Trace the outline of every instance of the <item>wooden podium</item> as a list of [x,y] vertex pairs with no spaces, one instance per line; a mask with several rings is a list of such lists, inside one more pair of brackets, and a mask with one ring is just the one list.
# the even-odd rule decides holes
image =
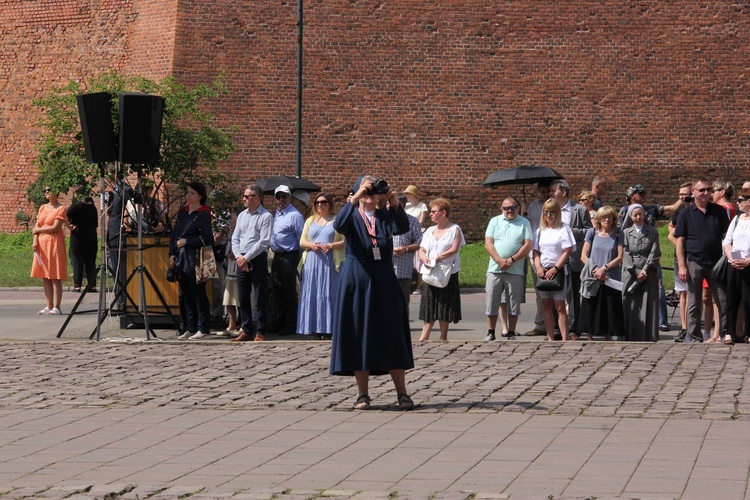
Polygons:
[[[173,315],[180,318],[178,284],[166,281],[166,274],[169,267],[169,247],[170,237],[166,235],[143,235],[142,239],[143,245],[143,265],[152,278]],[[149,323],[156,325],[173,325],[167,311],[160,301],[156,291],[146,276],[144,276],[145,304],[149,317]],[[126,237],[127,251],[126,269],[129,275],[138,265],[138,243],[136,235],[130,235]],[[136,310],[130,302],[126,303],[125,328],[129,325],[134,323],[143,324],[142,319]],[[127,291],[136,303],[140,305],[139,276],[136,272],[127,286]]]

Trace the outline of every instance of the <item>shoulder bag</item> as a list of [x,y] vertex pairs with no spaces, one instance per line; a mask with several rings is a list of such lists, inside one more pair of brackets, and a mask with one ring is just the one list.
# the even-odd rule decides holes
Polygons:
[[445,288],[449,283],[453,266],[445,262],[437,261],[433,267],[424,266],[421,274],[423,282],[431,286],[438,288]]
[[[205,245],[198,249],[196,257],[195,271],[196,279],[196,283],[200,284],[213,279],[219,279],[217,265],[212,245]],[[200,241],[203,242],[202,236]]]
[[[712,267],[709,274],[712,279],[723,282],[726,282],[729,263],[722,245],[722,254],[720,258]],[[735,228],[738,222],[740,216],[738,214],[733,221]]]

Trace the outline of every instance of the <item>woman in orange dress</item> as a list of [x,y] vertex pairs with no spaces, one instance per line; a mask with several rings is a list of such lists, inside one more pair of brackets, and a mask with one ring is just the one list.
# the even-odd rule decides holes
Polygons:
[[57,193],[53,193],[48,186],[45,190],[45,196],[48,202],[39,208],[36,225],[32,228],[34,257],[31,272],[31,277],[43,279],[44,292],[46,301],[46,307],[37,313],[41,315],[61,315],[60,307],[62,292],[62,281],[67,280],[67,262],[63,227],[66,223],[66,208],[59,203]]

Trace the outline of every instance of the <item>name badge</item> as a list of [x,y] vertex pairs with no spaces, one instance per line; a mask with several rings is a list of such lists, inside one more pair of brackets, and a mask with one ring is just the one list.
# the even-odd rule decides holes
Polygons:
[[373,257],[375,261],[381,260],[381,255],[379,247],[373,247]]

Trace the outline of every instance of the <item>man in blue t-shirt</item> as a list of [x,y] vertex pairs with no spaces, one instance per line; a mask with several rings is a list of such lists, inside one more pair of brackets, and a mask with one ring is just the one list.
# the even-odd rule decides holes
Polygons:
[[[490,256],[486,282],[488,333],[484,340],[489,341],[495,340],[495,332],[498,316],[498,309],[508,316],[508,340],[515,339],[516,327],[525,290],[525,273],[524,262],[532,247],[532,233],[529,221],[518,214],[520,206],[516,198],[509,196],[502,201],[502,214],[495,217],[490,221],[485,234],[485,247]],[[507,301],[501,302],[504,294]]]

